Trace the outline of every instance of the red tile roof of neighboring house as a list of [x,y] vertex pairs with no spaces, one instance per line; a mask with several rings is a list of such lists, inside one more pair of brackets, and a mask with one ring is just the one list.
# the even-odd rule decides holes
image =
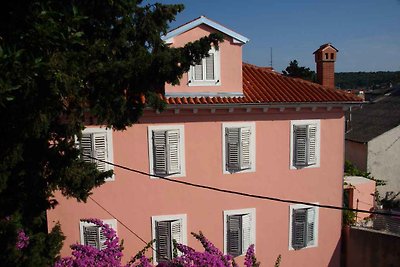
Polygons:
[[275,72],[271,68],[265,67],[259,67],[251,64],[243,63],[243,96],[183,96],[185,97],[175,96],[165,97],[167,104],[257,104],[268,104],[279,103],[283,104],[300,103],[322,103],[327,102],[331,103],[340,102],[360,102],[363,100],[351,94],[340,90],[326,88],[318,84],[295,78],[287,77]]

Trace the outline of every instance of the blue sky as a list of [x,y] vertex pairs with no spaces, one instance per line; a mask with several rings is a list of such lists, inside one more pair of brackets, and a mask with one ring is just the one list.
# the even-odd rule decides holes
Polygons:
[[181,3],[185,4],[185,10],[177,16],[176,21],[172,23],[170,27],[175,27],[195,18],[204,15],[237,32],[249,38],[250,42],[243,47],[243,61],[262,66],[270,66],[270,47],[273,51],[273,66],[276,71],[283,71],[291,60],[297,59],[300,65],[315,70],[315,65],[312,53],[322,44],[329,42],[333,44],[339,51],[336,67],[336,72],[363,71],[400,71],[400,0],[278,0],[249,0],[245,1],[229,0],[168,0],[161,3]]

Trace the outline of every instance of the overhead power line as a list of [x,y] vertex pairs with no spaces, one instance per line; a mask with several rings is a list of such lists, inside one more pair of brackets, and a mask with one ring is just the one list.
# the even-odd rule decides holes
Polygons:
[[[113,218],[120,224],[124,227],[132,234],[140,240],[147,246],[148,244],[148,242],[147,242],[135,232],[123,222],[113,214],[107,209],[95,200],[93,197],[89,196],[88,198],[92,200],[93,202],[107,213]],[[157,249],[154,248],[153,245],[149,245],[149,247],[159,255],[160,255]]]
[[308,202],[288,199],[284,199],[275,197],[266,196],[237,191],[205,185],[188,182],[187,181],[177,180],[165,177],[159,175],[153,174],[138,170],[118,164],[113,163],[103,160],[84,154],[82,155],[91,159],[111,165],[125,170],[146,176],[149,176],[161,179],[170,182],[203,189],[224,193],[253,198],[257,199],[268,200],[276,202],[286,203],[293,204],[300,204],[317,207],[336,210],[345,210],[349,211],[388,216],[399,216],[390,213],[377,211],[372,211],[341,207],[331,205],[319,204]]

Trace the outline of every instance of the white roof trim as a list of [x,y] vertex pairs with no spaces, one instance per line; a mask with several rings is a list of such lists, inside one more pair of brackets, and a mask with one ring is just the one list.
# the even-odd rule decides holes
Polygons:
[[198,26],[202,24],[205,24],[233,38],[235,42],[244,44],[250,41],[249,40],[248,38],[237,33],[203,16],[199,17],[199,18],[181,26],[169,32],[165,35],[162,36],[162,40],[166,41],[168,43],[172,41],[172,38],[185,32]]

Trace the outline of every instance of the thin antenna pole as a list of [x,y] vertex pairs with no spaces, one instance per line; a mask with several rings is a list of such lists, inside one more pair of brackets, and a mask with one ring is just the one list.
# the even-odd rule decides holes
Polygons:
[[273,58],[272,47],[270,47],[270,67],[273,68]]

